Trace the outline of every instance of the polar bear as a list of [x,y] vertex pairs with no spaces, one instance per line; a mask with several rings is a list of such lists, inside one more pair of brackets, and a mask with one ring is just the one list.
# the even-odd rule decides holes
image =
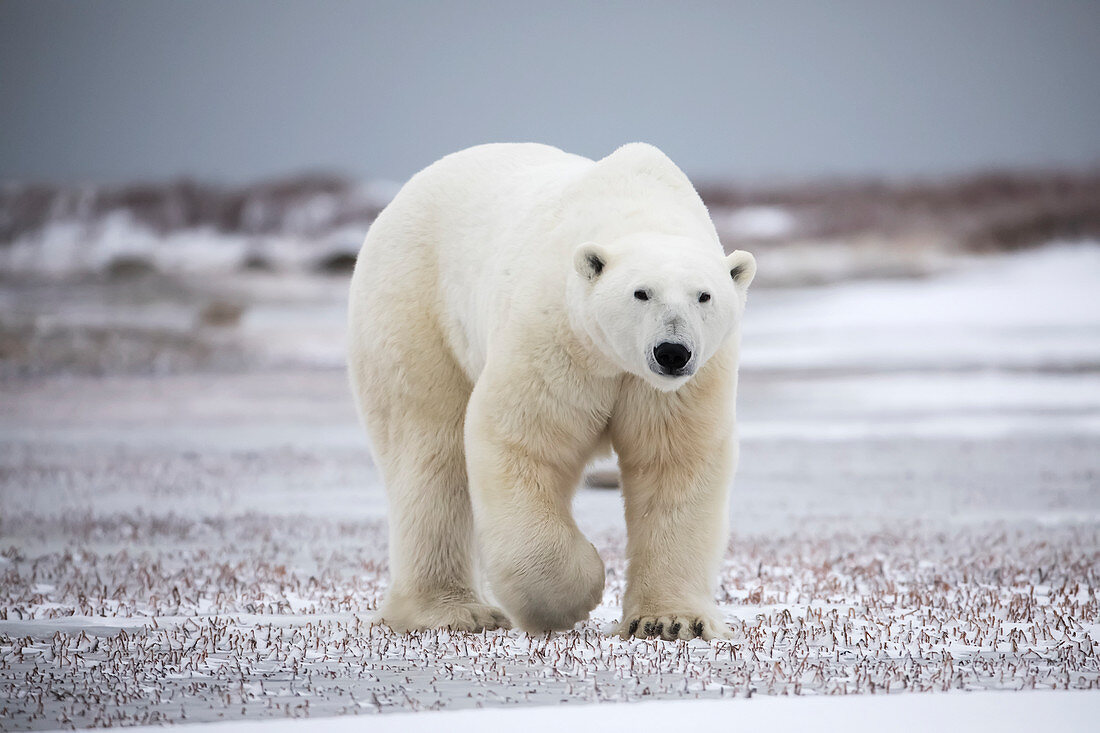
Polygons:
[[[349,367],[351,383],[389,499],[391,584],[378,616],[396,631],[439,627],[475,631],[516,625],[530,632],[569,629],[601,601],[606,571],[596,550],[577,528],[570,503],[587,462],[613,447],[618,456],[628,535],[628,572],[620,636],[712,639],[729,634],[714,601],[716,577],[727,534],[727,498],[737,458],[734,420],[740,321],[756,263],[749,252],[724,253],[704,205],[686,176],[658,148],[635,142],[596,162],[540,144],[496,144],[473,147],[445,157],[412,177],[372,225],[358,258],[350,289]],[[489,596],[478,580],[487,575]]]

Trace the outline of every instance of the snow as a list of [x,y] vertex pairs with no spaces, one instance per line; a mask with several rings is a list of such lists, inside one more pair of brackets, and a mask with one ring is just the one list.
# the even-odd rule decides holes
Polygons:
[[161,233],[137,221],[127,211],[114,211],[92,221],[61,220],[48,222],[40,229],[23,235],[0,249],[0,272],[11,276],[61,279],[107,273],[120,262],[136,262],[163,273],[201,275],[228,275],[239,272],[248,256],[261,259],[274,269],[292,272],[308,270],[325,257],[334,254],[356,255],[368,228],[367,224],[355,224],[329,229],[322,235],[299,235],[298,230],[308,230],[312,219],[325,219],[328,214],[323,196],[288,215],[286,223],[288,234],[262,236],[219,232],[208,226],[184,228]]
[[1096,456],[1100,454],[1100,247],[1094,242],[964,262],[959,269],[926,279],[850,282],[825,287],[753,290],[746,317],[739,405],[741,463],[731,496],[732,537],[721,570],[718,600],[735,638],[729,642],[622,641],[605,633],[619,617],[625,575],[623,506],[616,491],[581,488],[573,503],[579,527],[593,540],[608,568],[605,597],[591,619],[570,633],[530,636],[519,632],[394,634],[370,621],[387,583],[385,499],[340,367],[346,283],[342,279],[280,272],[134,284],[5,285],[0,291],[4,313],[64,329],[98,328],[200,334],[195,310],[230,290],[245,306],[244,315],[213,344],[243,361],[222,361],[218,350],[207,367],[91,374],[68,369],[0,380],[0,688],[6,728],[254,720],[266,730],[279,718],[310,716],[310,729],[358,724],[416,726],[670,727],[689,717],[698,725],[927,729],[931,726],[1078,729],[1095,718],[1100,684],[1100,488]]
[[[356,731],[416,733],[445,730],[457,733],[521,729],[529,733],[572,731],[658,731],[683,730],[687,724],[694,730],[761,730],[770,733],[802,733],[807,730],[843,731],[847,733],[867,733],[948,730],[1032,731],[1048,729],[1064,733],[1093,732],[1100,712],[1100,694],[1084,692],[1032,692],[1024,694],[974,693],[964,695],[874,696],[784,699],[757,697],[751,700],[682,702],[669,701],[577,707],[569,706],[421,713],[414,715],[372,717],[368,722],[355,717],[324,719],[221,723],[203,728],[214,733],[239,733],[295,731],[305,727],[318,733],[340,733]],[[137,727],[135,733],[162,729]]]
[[165,271],[188,272],[230,272],[238,267],[248,247],[247,237],[216,233],[211,229],[184,229],[161,235],[135,221],[128,212],[115,211],[88,225],[68,220],[47,223],[41,230],[27,235],[0,249],[0,270],[11,275],[44,275],[62,277],[80,273],[102,272],[121,258],[135,258]]
[[783,208],[775,206],[745,206],[725,212],[714,212],[715,226],[728,236],[749,239],[778,239],[789,236],[795,229],[796,219],[790,212]]
[[1100,248],[1095,243],[1057,245],[1000,259],[975,261],[967,268],[928,280],[872,281],[786,291],[752,293],[752,314],[745,321],[743,367],[749,369],[939,370],[989,368],[1081,370],[1100,363]]

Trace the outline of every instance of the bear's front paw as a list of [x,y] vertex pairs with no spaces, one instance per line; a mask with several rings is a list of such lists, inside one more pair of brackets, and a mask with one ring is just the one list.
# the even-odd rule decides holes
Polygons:
[[[571,552],[564,552],[560,549],[550,549],[540,554],[535,560],[524,558],[509,565],[490,567],[490,575],[494,594],[519,628],[533,634],[553,630],[558,631],[571,629],[576,623],[587,619],[590,612],[601,602],[605,579],[603,563],[593,545],[579,535]],[[537,545],[528,541],[531,547],[546,547],[545,543]]]
[[705,640],[733,638],[728,626],[713,616],[693,613],[661,615],[643,615],[625,619],[619,626],[619,634],[622,639],[637,638],[657,638],[669,640],[701,638]]

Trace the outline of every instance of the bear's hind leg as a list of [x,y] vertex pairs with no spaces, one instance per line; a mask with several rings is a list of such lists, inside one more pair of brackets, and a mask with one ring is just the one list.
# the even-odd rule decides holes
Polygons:
[[391,584],[377,617],[396,631],[437,628],[471,631],[511,627],[502,611],[481,601],[474,579],[473,519],[468,489],[463,439],[463,423],[470,386],[451,357],[441,351],[428,354],[422,341],[418,355],[405,355],[400,371],[394,367],[395,362],[376,352],[364,354],[352,345],[352,379],[388,496]]

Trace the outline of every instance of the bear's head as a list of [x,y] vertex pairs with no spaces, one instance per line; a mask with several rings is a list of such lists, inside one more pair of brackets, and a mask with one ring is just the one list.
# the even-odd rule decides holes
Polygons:
[[756,272],[755,260],[749,252],[736,251],[725,257],[717,246],[707,246],[686,237],[641,232],[605,244],[590,242],[578,246],[573,255],[574,275],[569,287],[570,310],[575,327],[582,328],[605,356],[622,369],[641,378],[662,391],[673,391],[686,383],[737,329],[745,305],[746,291]]

